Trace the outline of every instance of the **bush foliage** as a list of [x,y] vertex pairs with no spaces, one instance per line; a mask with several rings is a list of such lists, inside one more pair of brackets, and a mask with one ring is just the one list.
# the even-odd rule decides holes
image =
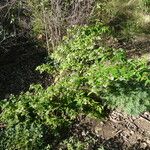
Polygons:
[[68,30],[67,36],[64,37],[61,45],[55,50],[50,58],[48,63],[38,67],[37,69],[41,72],[49,72],[53,77],[54,83],[45,89],[40,85],[31,86],[30,91],[17,96],[13,96],[8,100],[2,101],[2,107],[1,122],[5,123],[7,127],[2,136],[3,138],[3,147],[9,149],[51,149],[51,136],[59,138],[61,129],[66,128],[73,123],[76,118],[81,114],[84,114],[96,117],[102,117],[105,106],[108,106],[114,108],[118,107],[132,114],[137,114],[147,110],[150,108],[150,75],[149,73],[150,69],[146,62],[142,60],[127,59],[124,49],[118,49],[118,50],[104,46],[101,42],[101,38],[110,34],[110,29],[99,22],[94,25],[74,26],[73,28]]
[[146,61],[141,59],[131,59],[127,58],[125,50],[111,48],[104,44],[103,40],[110,35],[130,37],[134,33],[149,33],[149,5],[149,0],[139,0],[135,1],[127,0],[124,1],[120,0],[76,0],[56,0],[28,0],[25,2],[21,1],[16,1],[11,5],[0,11],[2,14],[0,17],[0,42],[3,42],[7,38],[25,34],[25,32],[31,31],[32,36],[42,35],[46,38],[47,50],[54,50],[50,55],[46,64],[37,67],[37,72],[50,74],[53,80],[52,84],[45,88],[40,85],[31,85],[29,91],[16,96],[10,96],[10,98],[0,101],[1,105],[0,123],[4,126],[0,133],[0,149],[6,149],[11,150],[18,149],[54,149],[56,144],[65,145],[66,149],[85,149],[91,144],[88,140],[83,142],[72,136],[67,139],[61,139],[61,132],[69,128],[77,119],[81,115],[96,117],[100,118],[104,117],[106,109],[111,109],[118,108],[130,114],[139,114],[145,111],[150,111],[150,67]]

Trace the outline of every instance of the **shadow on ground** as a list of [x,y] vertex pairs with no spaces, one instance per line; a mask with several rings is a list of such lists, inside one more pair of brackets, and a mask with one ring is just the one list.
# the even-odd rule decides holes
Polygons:
[[48,75],[41,75],[37,72],[35,70],[36,67],[44,62],[47,55],[47,51],[43,48],[37,45],[37,44],[32,38],[22,37],[16,37],[15,39],[13,38],[0,44],[0,99],[8,98],[10,94],[19,94],[20,92],[28,90],[30,84],[44,82],[44,78],[48,77],[46,76]]

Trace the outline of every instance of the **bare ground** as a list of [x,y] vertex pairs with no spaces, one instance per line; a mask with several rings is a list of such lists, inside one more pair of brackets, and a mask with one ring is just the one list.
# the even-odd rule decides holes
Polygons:
[[[93,119],[88,117],[86,117],[80,121],[80,126],[84,126],[88,125],[89,131],[84,131],[85,127],[80,133],[84,132],[87,133],[91,133],[96,136],[96,137],[106,150],[149,150],[150,148],[150,113],[146,112],[143,114],[139,116],[134,117],[115,110],[114,112],[113,110],[105,121],[101,121],[97,119]],[[95,148],[90,148],[93,149]]]

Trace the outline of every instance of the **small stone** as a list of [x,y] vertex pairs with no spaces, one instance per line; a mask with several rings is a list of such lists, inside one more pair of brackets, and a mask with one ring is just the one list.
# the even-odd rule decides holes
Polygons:
[[141,148],[144,149],[148,146],[147,145],[144,141],[142,144],[141,142]]
[[134,121],[134,122],[139,128],[143,130],[149,134],[150,134],[150,122],[142,117],[140,117],[140,118]]

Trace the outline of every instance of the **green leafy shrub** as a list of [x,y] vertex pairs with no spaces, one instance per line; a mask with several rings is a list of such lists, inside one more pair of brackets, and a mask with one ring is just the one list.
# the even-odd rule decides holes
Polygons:
[[[64,37],[64,43],[58,47],[58,49],[53,53],[52,58],[54,61],[54,65],[45,65],[38,68],[39,70],[44,71],[44,68],[54,76],[55,80],[54,86],[59,84],[63,85],[63,88],[66,87],[66,89],[75,90],[75,86],[78,92],[82,91],[86,97],[91,98],[95,101],[95,97],[98,103],[101,103],[101,100],[107,104],[109,104],[113,107],[119,106],[126,110],[130,113],[139,113],[144,111],[148,109],[150,104],[149,103],[150,76],[149,71],[150,71],[146,61],[140,60],[127,59],[125,51],[121,49],[117,50],[111,48],[105,47],[99,42],[103,34],[109,33],[109,28],[100,24],[92,26],[76,27],[68,32],[68,37]],[[140,104],[141,106],[139,110]]]
[[[1,116],[1,121],[7,125],[7,130],[4,130],[2,136],[3,137],[1,147],[4,146],[1,149],[29,149],[39,149],[43,148],[46,144],[45,145],[46,138],[45,138],[48,128],[45,123],[45,122],[42,117],[42,114],[38,114],[37,110],[38,108],[40,113],[44,106],[40,106],[38,102],[41,98],[45,98],[43,92],[43,95],[39,94],[40,93],[42,93],[42,87],[38,86],[34,87],[36,88],[35,92],[39,92],[36,96],[32,93],[32,94],[28,92],[17,97],[12,96],[9,100],[10,101],[3,102],[6,104],[2,106],[3,113]],[[48,107],[45,103],[45,108]],[[44,103],[44,102],[41,101],[40,103]]]
[[101,42],[102,37],[107,35],[111,32],[108,27],[104,26],[100,23],[97,24],[88,26],[74,26],[74,28],[68,31],[68,35],[64,37],[63,42],[53,53],[49,63],[43,65],[38,67],[37,70],[50,73],[53,77],[54,81],[53,84],[46,89],[39,85],[31,86],[30,91],[16,97],[12,97],[2,105],[1,122],[5,123],[7,127],[4,133],[4,137],[6,137],[6,141],[4,145],[9,149],[38,149],[38,147],[42,147],[42,149],[50,148],[51,144],[51,134],[55,137],[60,138],[60,130],[69,126],[77,118],[80,113],[97,117],[102,117],[104,108],[107,105],[111,107],[121,107],[122,109],[135,114],[148,110],[150,105],[150,75],[149,73],[150,69],[146,62],[138,60],[127,59],[124,50],[121,49],[117,50],[104,46]]

